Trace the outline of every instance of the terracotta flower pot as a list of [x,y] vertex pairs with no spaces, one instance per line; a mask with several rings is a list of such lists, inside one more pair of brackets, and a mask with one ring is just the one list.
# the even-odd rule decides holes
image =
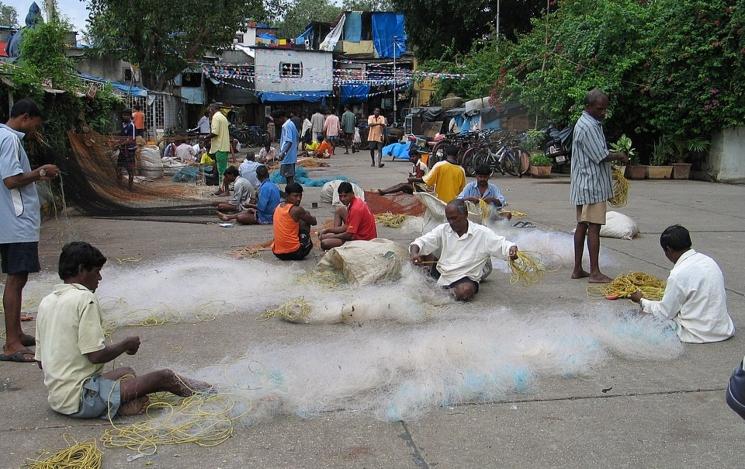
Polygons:
[[546,178],[550,177],[552,166],[534,166],[530,165],[530,172],[532,177],[541,178]]
[[649,179],[671,179],[673,170],[673,166],[649,166],[647,172]]
[[647,171],[648,165],[631,165],[626,167],[625,176],[626,174],[627,179],[634,180],[641,180],[646,179],[647,175]]
[[672,178],[678,180],[686,180],[690,178],[691,166],[693,165],[690,163],[672,163],[673,169],[673,173]]

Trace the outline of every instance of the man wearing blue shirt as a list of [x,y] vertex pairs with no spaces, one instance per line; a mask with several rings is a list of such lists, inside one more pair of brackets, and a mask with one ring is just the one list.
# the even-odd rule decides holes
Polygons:
[[[273,218],[274,212],[280,201],[280,190],[278,186],[269,180],[269,173],[266,166],[261,165],[256,170],[256,174],[260,184],[258,189],[257,204],[244,204],[247,209],[236,214],[228,214],[220,213],[219,216],[223,221],[230,221],[235,220],[238,224],[247,225],[253,225],[258,224],[269,225],[273,224]],[[293,126],[292,122],[288,121]]]
[[281,161],[280,168],[280,173],[286,180],[288,185],[293,183],[295,174],[295,164],[297,160],[297,151],[299,136],[298,129],[292,121],[286,118],[286,113],[283,111],[277,111],[272,115],[276,124],[281,126],[280,149],[278,157]]
[[491,174],[491,169],[487,166],[481,165],[476,170],[476,181],[468,183],[456,198],[472,202],[478,204],[481,199],[490,205],[494,205],[499,208],[505,205],[506,199],[497,186],[488,182]]
[[21,321],[22,292],[30,273],[39,272],[38,246],[40,226],[40,204],[35,181],[48,180],[57,176],[58,168],[54,165],[48,164],[32,170],[22,142],[26,134],[33,134],[41,125],[43,121],[40,110],[31,99],[22,99],[13,104],[7,124],[0,124],[0,179],[4,182],[0,186],[0,249],[1,269],[6,275],[3,298],[6,338],[0,361],[34,362],[34,353],[26,347],[35,345],[35,338],[22,332]]

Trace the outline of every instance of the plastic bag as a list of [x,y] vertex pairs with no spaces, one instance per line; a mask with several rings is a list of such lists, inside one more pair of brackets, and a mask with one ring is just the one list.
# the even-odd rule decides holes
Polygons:
[[606,224],[601,227],[600,236],[604,237],[631,240],[639,234],[639,230],[635,221],[629,217],[621,213],[613,211],[609,211],[606,215]]

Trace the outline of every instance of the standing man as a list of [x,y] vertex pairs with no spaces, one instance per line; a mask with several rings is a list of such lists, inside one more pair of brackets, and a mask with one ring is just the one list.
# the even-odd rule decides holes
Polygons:
[[[605,224],[607,200],[611,198],[613,194],[611,175],[611,161],[628,162],[628,157],[622,153],[609,152],[602,127],[602,121],[605,117],[609,102],[607,95],[597,89],[592,89],[585,98],[585,109],[574,127],[571,172],[570,200],[576,208],[577,224],[574,239],[575,262],[571,279],[588,278],[590,283],[607,283],[612,280],[600,271],[598,262],[600,245],[600,227]],[[590,261],[590,273],[586,272],[582,267],[584,247],[586,237]]]
[[324,134],[325,140],[329,141],[329,143],[335,147],[338,145],[338,139],[341,128],[339,117],[334,114],[331,110],[328,110],[326,118],[324,124]]
[[219,187],[218,192],[214,195],[229,195],[228,187],[223,187],[223,175],[228,165],[228,159],[231,152],[231,148],[229,132],[229,124],[225,115],[221,112],[219,104],[213,103],[209,108],[211,123],[211,132],[209,136],[211,143],[209,154],[215,159],[219,178]]
[[140,105],[135,105],[132,114],[132,120],[134,124],[136,137],[137,136],[145,137],[145,116]]
[[320,112],[320,108],[311,116],[312,132],[312,137],[314,141],[319,141],[321,136],[323,135],[323,131],[324,127],[325,119],[324,115]]
[[351,111],[349,106],[345,106],[345,111],[342,116],[341,120],[341,124],[342,130],[344,134],[345,154],[349,154],[349,147],[352,147],[353,154],[356,150],[354,147],[353,141],[354,133],[356,125],[356,115]]
[[295,165],[297,158],[298,138],[299,140],[298,130],[294,123],[290,120],[286,118],[284,111],[276,111],[273,117],[276,123],[281,126],[280,151],[278,157],[281,161],[280,166],[280,173],[286,180],[288,184],[294,183]]
[[0,255],[2,272],[7,274],[3,295],[3,302],[6,338],[0,361],[34,362],[34,353],[26,347],[35,345],[35,337],[23,333],[21,326],[22,291],[27,281],[29,273],[39,272],[38,246],[40,225],[40,206],[35,181],[48,180],[57,176],[58,168],[54,165],[44,165],[32,171],[22,141],[27,132],[32,134],[43,124],[40,110],[32,100],[27,98],[17,101],[12,107],[9,119],[6,124],[0,124],[0,178],[3,182],[0,192]]
[[122,115],[122,127],[120,133],[122,140],[119,147],[119,154],[117,162],[116,175],[118,185],[121,181],[121,169],[124,168],[128,174],[128,187],[129,191],[133,191],[133,180],[135,172],[136,155],[136,130],[134,125],[131,121],[131,117],[132,113],[125,111]]
[[384,131],[387,124],[385,117],[380,115],[380,108],[375,108],[373,114],[368,119],[368,125],[369,129],[367,138],[372,162],[371,167],[376,167],[376,149],[377,151],[377,165],[380,169],[385,165],[381,162],[382,156],[382,151],[384,139]]
[[211,133],[210,130],[211,130],[210,125],[209,111],[205,111],[203,115],[199,120],[197,124],[196,128],[189,130],[192,131],[197,131],[201,135],[207,135]]

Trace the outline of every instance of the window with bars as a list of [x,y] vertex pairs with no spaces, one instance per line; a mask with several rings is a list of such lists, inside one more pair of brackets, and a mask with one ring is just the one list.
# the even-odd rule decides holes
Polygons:
[[302,63],[296,63],[280,62],[280,78],[301,78],[303,75],[303,68]]

